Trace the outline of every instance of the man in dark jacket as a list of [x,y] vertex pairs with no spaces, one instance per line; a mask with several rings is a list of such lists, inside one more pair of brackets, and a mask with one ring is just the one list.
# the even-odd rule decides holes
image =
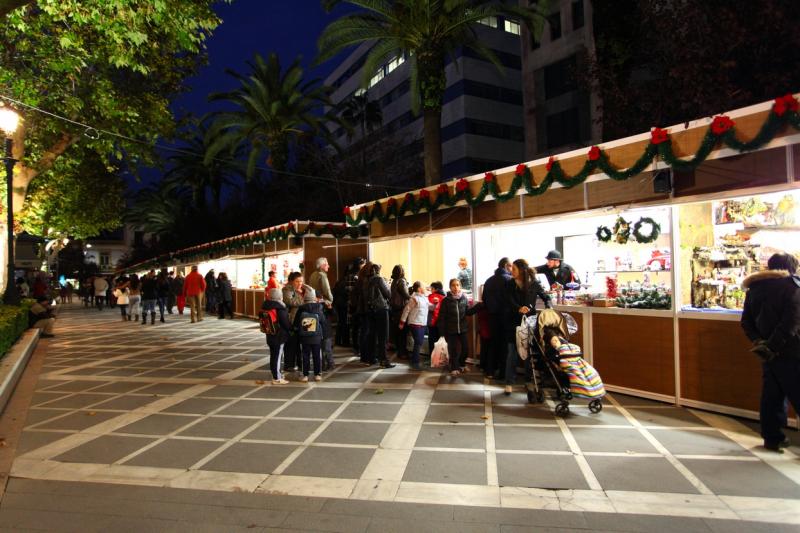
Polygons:
[[504,372],[507,346],[503,334],[504,322],[508,320],[507,305],[506,301],[507,295],[507,285],[511,279],[511,262],[507,257],[503,257],[498,263],[498,267],[492,276],[486,280],[483,289],[483,301],[489,316],[490,350],[487,365],[483,370],[485,375],[489,379],[493,378],[502,379]]
[[214,269],[210,269],[205,276],[206,287],[205,292],[205,306],[207,312],[212,313],[216,311],[217,297],[217,287],[215,273]]
[[579,283],[581,282],[573,267],[563,262],[562,254],[556,250],[551,250],[546,257],[546,264],[541,265],[536,268],[537,273],[541,273],[545,275],[551,287],[556,283],[564,287],[570,282]]
[[748,290],[741,320],[743,331],[754,344],[752,351],[762,359],[763,381],[760,408],[761,433],[764,440],[764,448],[781,453],[790,443],[781,430],[787,423],[787,398],[796,411],[800,413],[800,279],[795,275],[798,265],[797,259],[787,254],[775,254],[768,260],[768,271],[758,272],[747,277],[742,286]]
[[284,385],[290,383],[283,378],[282,369],[282,360],[284,352],[284,346],[289,339],[289,335],[292,329],[288,314],[287,308],[283,302],[283,295],[281,289],[270,289],[269,294],[269,299],[265,300],[262,305],[262,310],[265,311],[275,310],[276,324],[276,330],[274,335],[266,335],[266,341],[270,351],[270,369],[272,376],[272,385]]

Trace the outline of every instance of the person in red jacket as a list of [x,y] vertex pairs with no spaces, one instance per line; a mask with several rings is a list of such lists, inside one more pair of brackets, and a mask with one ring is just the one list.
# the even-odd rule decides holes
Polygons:
[[428,342],[429,354],[433,354],[433,347],[435,343],[440,337],[439,330],[437,325],[441,302],[446,295],[443,289],[443,285],[440,281],[431,282],[431,291],[428,297],[430,304],[428,316],[429,325],[428,326]]
[[204,278],[198,271],[198,267],[193,265],[190,272],[185,279],[183,289],[183,295],[190,307],[190,314],[192,323],[203,320],[203,315],[202,298],[206,288],[206,283]]

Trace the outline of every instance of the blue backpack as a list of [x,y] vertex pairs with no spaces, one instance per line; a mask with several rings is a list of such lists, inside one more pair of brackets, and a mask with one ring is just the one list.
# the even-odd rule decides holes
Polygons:
[[300,321],[299,336],[302,338],[311,338],[318,337],[322,335],[321,327],[319,317],[317,313],[302,311],[301,314]]

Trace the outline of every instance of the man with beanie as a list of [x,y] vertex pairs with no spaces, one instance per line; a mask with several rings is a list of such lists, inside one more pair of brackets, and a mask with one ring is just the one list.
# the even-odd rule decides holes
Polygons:
[[268,291],[269,298],[262,303],[262,311],[268,312],[275,311],[269,315],[275,331],[274,334],[266,334],[266,340],[270,353],[270,369],[272,376],[272,385],[284,385],[290,383],[283,376],[281,367],[285,345],[288,339],[292,328],[286,307],[283,301],[283,295],[281,289],[273,288]]
[[536,267],[536,272],[545,275],[549,284],[551,287],[557,283],[564,287],[570,282],[580,283],[580,279],[573,267],[563,262],[562,254],[557,250],[551,250],[546,257],[546,263]]
[[326,326],[326,320],[322,304],[317,302],[315,291],[310,287],[306,287],[303,298],[303,304],[297,309],[293,325],[297,333],[302,351],[303,371],[303,376],[299,381],[304,383],[308,382],[308,377],[311,360],[313,357],[314,381],[321,381],[321,347],[324,336],[323,332]]
[[777,253],[768,259],[768,270],[757,272],[745,278],[742,285],[747,291],[740,325],[753,344],[751,351],[762,360],[762,389],[760,407],[761,432],[766,449],[780,453],[790,442],[781,430],[787,425],[787,400],[800,413],[800,279],[795,274],[798,267],[798,260],[792,255]]

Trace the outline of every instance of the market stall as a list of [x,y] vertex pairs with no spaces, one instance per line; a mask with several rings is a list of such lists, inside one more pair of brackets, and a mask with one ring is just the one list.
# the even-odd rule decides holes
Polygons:
[[332,287],[355,257],[368,257],[366,228],[355,228],[333,223],[306,221],[294,221],[286,224],[244,234],[177,251],[129,268],[130,271],[146,271],[151,268],[169,267],[187,273],[192,265],[198,265],[199,272],[204,275],[213,268],[216,274],[226,272],[233,286],[234,314],[255,318],[263,301],[269,272],[274,271],[281,287],[285,283],[290,273],[297,271],[309,274],[314,271],[316,260],[320,257],[327,257],[330,267],[328,276]]
[[790,95],[771,102],[613,142],[419,190],[366,205],[350,206],[345,213],[350,225],[369,224],[371,258],[384,264],[404,264],[410,281],[445,281],[459,273],[459,259],[465,258],[472,273],[474,298],[480,298],[480,286],[492,273],[499,257],[526,258],[533,267],[543,263],[548,250],[559,250],[579,278],[568,287],[552,286],[552,298],[579,322],[582,344],[610,390],[752,418],[757,413],[760,384],[759,363],[739,325],[744,294],[740,284],[747,274],[765,267],[767,257],[777,250],[800,254],[800,193],[794,177],[800,176],[800,119],[796,98]]

